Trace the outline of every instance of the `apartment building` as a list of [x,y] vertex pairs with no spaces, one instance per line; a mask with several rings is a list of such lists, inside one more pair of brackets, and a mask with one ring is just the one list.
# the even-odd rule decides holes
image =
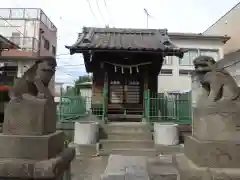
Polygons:
[[239,34],[240,30],[240,23],[239,19],[240,15],[240,2],[237,4],[231,9],[221,17],[213,24],[209,27],[202,33],[205,35],[222,35],[222,36],[226,35],[230,37],[232,38],[228,41],[226,43],[223,48],[224,50],[224,54],[232,53],[240,49],[240,38]]
[[[8,87],[4,85],[8,83],[5,82],[8,82],[12,80],[11,78],[17,74],[8,74],[8,72],[14,72],[16,73],[16,69],[14,69],[15,67],[10,63],[1,63],[0,61],[0,123],[2,123],[4,118],[4,110],[6,103],[9,99],[8,94]],[[0,59],[1,57],[1,52],[5,50],[7,50],[19,48],[20,47],[10,41],[0,34]]]
[[[1,85],[5,85],[8,84],[9,81],[13,81],[13,77],[16,76],[17,71],[16,64],[9,62],[1,62],[1,59],[0,62],[0,94],[2,89],[3,89]],[[3,52],[7,50],[11,50],[18,49],[19,47],[19,46],[15,44],[0,34],[0,59],[1,57],[2,52]],[[1,97],[1,93],[0,95]]]
[[194,58],[200,55],[208,55],[214,58],[216,61],[222,58],[224,54],[223,51],[224,44],[229,40],[229,37],[223,36],[217,36],[197,34],[187,33],[169,33],[169,37],[177,47],[185,48],[189,51],[185,53],[184,58],[180,59],[176,57],[166,57],[161,71],[158,77],[158,92],[187,92],[191,90],[191,72],[194,70],[193,61]]
[[[19,46],[21,47],[17,51],[16,49],[2,52],[2,56],[8,56],[11,62],[11,57],[16,56],[56,56],[57,40],[57,29],[55,26],[42,10],[37,8],[0,8],[0,34],[1,34]],[[12,62],[16,64],[17,68],[17,76],[21,77],[26,70],[34,63],[32,60],[21,60]],[[55,76],[50,83],[50,88],[54,93],[54,82]]]

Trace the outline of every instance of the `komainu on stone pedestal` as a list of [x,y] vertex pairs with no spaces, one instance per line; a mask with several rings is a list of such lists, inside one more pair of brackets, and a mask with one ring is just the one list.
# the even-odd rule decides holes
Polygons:
[[56,106],[54,102],[54,99],[48,87],[50,81],[55,73],[56,61],[54,57],[38,57],[35,64],[19,79],[15,83],[9,94],[11,99],[6,107],[3,128],[3,134],[0,135],[0,179],[60,179],[69,168],[72,161],[75,155],[75,150],[72,148],[65,148],[64,143],[65,137],[63,132],[56,132]]
[[193,136],[186,139],[185,144],[185,155],[197,165],[202,167],[219,168],[240,168],[240,157],[239,152],[240,148],[240,118],[240,92],[239,83],[240,77],[238,74],[238,69],[240,69],[240,60],[234,58],[230,59],[223,59],[216,63],[211,57],[205,56],[200,56],[194,60],[195,70],[192,78],[195,79],[195,83],[201,83],[201,92],[199,95],[196,105],[193,110],[193,120],[192,124],[193,128]]
[[14,85],[9,94],[11,99],[6,107],[4,119],[3,130],[3,134],[28,135],[41,135],[56,132],[56,106],[54,102],[54,99],[48,87],[48,85],[55,72],[56,61],[49,59],[44,60],[39,60],[28,70],[25,73],[21,78],[16,81]]
[[238,128],[240,125],[240,89],[238,85],[240,78],[237,71],[236,67],[240,67],[240,59],[238,62],[234,59],[223,59],[216,63],[211,57],[205,56],[200,56],[194,60],[195,70],[194,76],[197,78],[202,86],[202,92],[194,109],[193,124],[193,135],[200,140],[222,140],[220,141],[229,140],[231,141],[240,139],[240,132]]
[[[195,70],[193,74],[193,89],[192,87],[193,100],[195,100],[193,111],[193,131],[192,136],[186,137],[184,145],[184,154],[180,153],[172,156],[172,164],[165,163],[161,160],[164,156],[158,158],[160,166],[153,174],[154,178],[158,175],[160,180],[166,173],[170,165],[173,169],[174,176],[172,176],[174,180],[223,180],[240,180],[240,139],[238,130],[240,113],[240,99],[239,82],[240,78],[237,70],[240,69],[240,53],[232,59],[227,58],[216,62],[211,57],[205,56],[200,56],[194,60]],[[160,171],[164,168],[164,172]],[[176,169],[178,173],[174,173]],[[170,178],[169,173],[167,177]]]

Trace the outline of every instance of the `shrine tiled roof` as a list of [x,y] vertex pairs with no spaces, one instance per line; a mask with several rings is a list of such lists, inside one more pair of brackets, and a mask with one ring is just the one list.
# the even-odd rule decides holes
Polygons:
[[170,51],[179,56],[183,56],[183,51],[172,43],[168,36],[167,29],[131,29],[109,28],[104,28],[84,27],[82,33],[79,33],[78,39],[77,39],[76,43],[71,46],[65,46],[69,49],[71,54],[78,53],[89,50],[105,50],[109,51],[113,50],[136,51],[163,52],[170,52]]

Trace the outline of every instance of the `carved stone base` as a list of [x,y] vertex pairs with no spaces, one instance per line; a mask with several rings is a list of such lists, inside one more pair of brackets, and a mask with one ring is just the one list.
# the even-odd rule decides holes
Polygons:
[[176,165],[179,172],[180,180],[239,180],[240,178],[240,168],[216,168],[200,167],[195,164],[190,160],[183,154],[177,154],[176,157]]
[[16,158],[34,160],[41,160],[48,159],[54,157],[62,151],[64,147],[64,133],[62,132],[57,132],[50,134],[41,136],[37,136],[9,135],[4,135],[0,134],[0,158]]
[[4,116],[3,133],[7,135],[43,135],[55,132],[56,130],[56,106],[54,101],[45,99],[37,99],[37,98],[27,94],[23,94],[23,99],[17,100],[12,100],[6,105]]
[[240,140],[239,142],[229,141],[201,141],[194,137],[190,136],[186,138],[184,148],[184,152],[186,156],[187,157],[197,165],[199,166],[213,168],[240,168]]
[[150,177],[150,179],[157,180],[163,180],[161,179],[168,180],[239,180],[240,178],[240,168],[216,168],[200,167],[195,164],[190,160],[183,154],[181,153],[182,154],[170,155],[164,155],[159,157],[155,157],[155,162],[148,163],[148,173]]
[[47,160],[38,161],[34,160],[19,159],[9,158],[10,159],[4,158],[0,158],[0,179],[12,179],[17,178],[15,179],[29,180],[46,179],[51,180],[49,179],[56,180],[61,179],[61,176],[62,178],[64,172],[69,169],[70,164],[73,159],[75,155],[75,151],[74,148],[65,148],[62,153],[55,157]]
[[208,141],[238,141],[240,138],[240,123],[239,119],[240,113],[239,108],[240,110],[240,102],[238,101],[224,101],[222,100],[215,103],[215,102],[211,104],[208,100],[203,98],[204,103],[198,108],[194,108],[193,119],[193,136],[199,139],[199,140]]

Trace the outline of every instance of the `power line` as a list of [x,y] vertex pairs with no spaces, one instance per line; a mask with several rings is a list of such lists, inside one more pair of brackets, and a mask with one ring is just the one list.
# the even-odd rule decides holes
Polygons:
[[61,56],[66,55],[70,55],[70,53],[66,53],[68,54],[58,54],[55,56]]
[[73,65],[70,64],[66,65],[61,65],[57,67],[66,67],[67,66],[68,67],[72,67],[85,66],[85,64],[77,64]]
[[113,20],[112,20],[110,11],[109,10],[107,5],[106,0],[104,0],[104,4],[110,18],[110,23],[114,26]]
[[86,0],[93,15],[97,23],[100,24],[93,10],[89,1],[90,0]]
[[[68,58],[64,58],[56,57],[56,59],[72,59],[72,55],[69,53],[65,53],[67,54],[58,54],[55,56],[59,56],[70,55],[70,57]],[[84,56],[82,54],[78,54],[78,56]]]
[[107,25],[104,17],[98,3],[98,0],[96,0],[96,3],[101,16],[104,22],[105,26]]

